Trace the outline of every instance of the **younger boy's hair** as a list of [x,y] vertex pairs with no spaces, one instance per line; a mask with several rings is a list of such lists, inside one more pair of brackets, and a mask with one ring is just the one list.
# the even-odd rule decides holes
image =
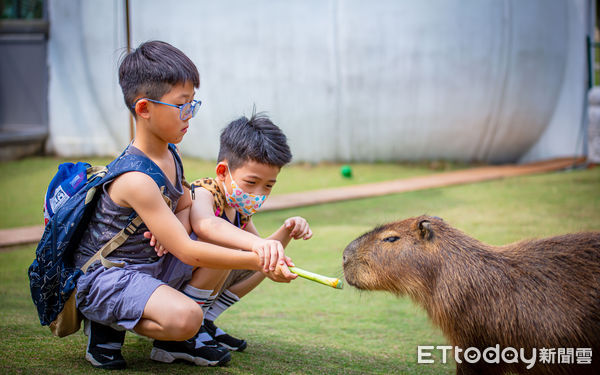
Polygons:
[[253,161],[258,163],[276,166],[280,168],[291,161],[292,155],[286,137],[279,127],[274,124],[265,113],[253,113],[250,119],[243,117],[238,118],[225,127],[221,133],[220,140],[220,149],[218,157],[218,163],[226,159],[230,170],[234,170],[240,167],[247,161]]
[[200,82],[199,74],[195,65],[182,51],[167,43],[160,41],[149,41],[142,44],[123,58],[119,68],[119,83],[122,89],[126,106],[135,116],[134,101],[140,96],[158,101],[177,84],[190,82],[198,89]]

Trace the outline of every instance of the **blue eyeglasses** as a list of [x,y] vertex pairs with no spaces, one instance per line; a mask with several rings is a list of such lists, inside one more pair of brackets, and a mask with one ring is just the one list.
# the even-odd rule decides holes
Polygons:
[[185,121],[194,117],[198,112],[202,102],[197,100],[192,101],[181,105],[176,105],[155,100],[147,98],[141,98],[136,100],[132,107],[135,108],[135,105],[141,100],[147,100],[154,103],[161,104],[177,108],[180,110],[180,120]]

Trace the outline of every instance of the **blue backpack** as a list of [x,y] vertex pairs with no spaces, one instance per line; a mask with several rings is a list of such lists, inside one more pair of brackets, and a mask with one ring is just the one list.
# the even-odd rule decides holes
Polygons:
[[[75,306],[75,290],[78,279],[93,262],[100,260],[105,267],[119,266],[124,264],[107,261],[106,257],[120,245],[143,224],[141,219],[134,211],[129,218],[127,226],[104,246],[80,269],[74,265],[74,254],[93,214],[103,185],[124,173],[134,171],[142,172],[150,176],[164,192],[165,177],[161,170],[155,163],[145,156],[128,154],[124,152],[105,167],[93,167],[86,163],[65,163],[60,165],[57,173],[50,183],[46,196],[44,213],[46,224],[44,232],[36,250],[36,258],[28,269],[32,299],[37,309],[41,325],[50,325],[51,332],[60,337],[66,336],[75,332],[80,328],[81,316]],[[168,147],[180,163],[179,157],[174,145]]]

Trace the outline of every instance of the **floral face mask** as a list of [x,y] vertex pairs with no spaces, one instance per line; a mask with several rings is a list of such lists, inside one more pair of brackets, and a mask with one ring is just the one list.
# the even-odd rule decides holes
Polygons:
[[230,195],[225,188],[225,196],[229,205],[237,210],[242,215],[250,216],[257,212],[265,201],[267,197],[267,195],[252,194],[244,192],[234,180],[231,175],[230,171],[228,169],[231,181],[230,187],[232,192]]

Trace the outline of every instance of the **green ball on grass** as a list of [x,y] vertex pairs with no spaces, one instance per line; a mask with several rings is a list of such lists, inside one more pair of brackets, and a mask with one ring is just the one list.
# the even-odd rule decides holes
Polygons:
[[343,166],[342,166],[340,171],[342,176],[346,178],[351,178],[352,176],[352,169],[349,165],[345,165]]

